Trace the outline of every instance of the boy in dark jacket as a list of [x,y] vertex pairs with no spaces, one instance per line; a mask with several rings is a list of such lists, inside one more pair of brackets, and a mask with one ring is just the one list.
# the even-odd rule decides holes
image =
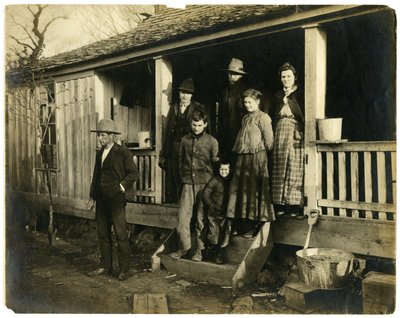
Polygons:
[[204,213],[201,198],[203,188],[213,176],[213,163],[218,162],[218,143],[216,139],[204,131],[207,125],[207,115],[202,110],[195,110],[191,116],[191,133],[182,138],[179,155],[179,164],[180,178],[183,185],[178,215],[178,225],[176,229],[178,234],[180,246],[179,250],[170,254],[171,257],[178,259],[187,254],[191,248],[191,241],[190,224],[194,210],[196,212],[195,227],[195,231],[197,243],[197,248],[191,259],[195,261],[202,261],[202,251],[204,248],[204,243],[201,237],[204,227]]
[[212,178],[205,187],[203,191],[203,204],[207,212],[208,225],[207,234],[207,242],[209,247],[216,252],[215,262],[219,264],[224,263],[224,248],[228,245],[229,241],[231,222],[230,220],[226,218],[226,210],[229,191],[230,175],[230,164],[227,162],[220,162],[219,169],[219,175]]

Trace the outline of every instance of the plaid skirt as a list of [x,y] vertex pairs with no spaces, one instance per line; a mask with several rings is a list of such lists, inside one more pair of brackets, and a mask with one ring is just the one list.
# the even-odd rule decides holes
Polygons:
[[274,147],[272,157],[272,199],[274,204],[285,205],[303,205],[303,192],[304,162],[304,153],[303,138],[299,130],[299,124],[294,118],[283,118],[278,121],[275,133]]
[[268,162],[266,149],[253,154],[249,153],[243,154],[238,154],[233,177],[230,186],[229,193],[229,197],[227,209],[227,217],[247,219],[266,222],[275,220],[270,190],[270,180],[268,170]]

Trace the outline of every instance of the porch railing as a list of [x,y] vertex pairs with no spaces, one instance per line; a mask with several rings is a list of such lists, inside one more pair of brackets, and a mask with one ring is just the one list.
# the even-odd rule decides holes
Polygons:
[[393,221],[396,219],[396,142],[348,142],[339,144],[317,144],[319,171],[318,205],[322,208],[322,215],[357,218],[374,219]]
[[138,169],[139,173],[139,178],[135,185],[135,194],[134,202],[147,203],[156,203],[157,187],[162,186],[160,181],[157,185],[156,174],[157,160],[156,155],[156,151],[151,149],[147,150],[139,150],[131,149],[133,155],[133,159]]

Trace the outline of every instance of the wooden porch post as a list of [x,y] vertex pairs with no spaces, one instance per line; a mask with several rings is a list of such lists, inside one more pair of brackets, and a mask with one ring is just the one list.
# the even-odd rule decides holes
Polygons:
[[[155,103],[155,125],[156,157],[158,163],[159,155],[161,150],[163,135],[163,122],[167,115],[169,109],[172,96],[172,66],[169,61],[162,57],[157,57],[155,60],[155,96],[156,94]],[[155,168],[156,191],[155,202],[160,204],[162,202],[165,182],[163,182],[163,171],[159,167],[157,163]]]
[[318,195],[321,189],[321,180],[319,168],[319,160],[316,145],[316,139],[317,119],[325,118],[326,72],[327,48],[326,33],[318,25],[304,26],[305,34],[305,133],[304,137],[305,155],[305,160],[304,195],[307,199],[305,208],[305,212],[309,214],[310,209],[315,209],[318,207],[317,203]]

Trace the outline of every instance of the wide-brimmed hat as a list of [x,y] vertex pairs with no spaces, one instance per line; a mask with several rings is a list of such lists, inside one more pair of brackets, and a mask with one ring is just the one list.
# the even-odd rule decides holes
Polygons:
[[110,119],[102,119],[98,122],[96,130],[91,130],[91,132],[95,132],[99,133],[100,132],[106,133],[121,134],[116,129],[114,121]]
[[246,74],[248,73],[244,71],[243,63],[240,59],[234,58],[233,57],[227,69],[223,69],[226,71],[239,74]]
[[194,85],[192,77],[187,79],[183,80],[179,87],[178,86],[178,90],[188,92],[193,94],[194,92]]

